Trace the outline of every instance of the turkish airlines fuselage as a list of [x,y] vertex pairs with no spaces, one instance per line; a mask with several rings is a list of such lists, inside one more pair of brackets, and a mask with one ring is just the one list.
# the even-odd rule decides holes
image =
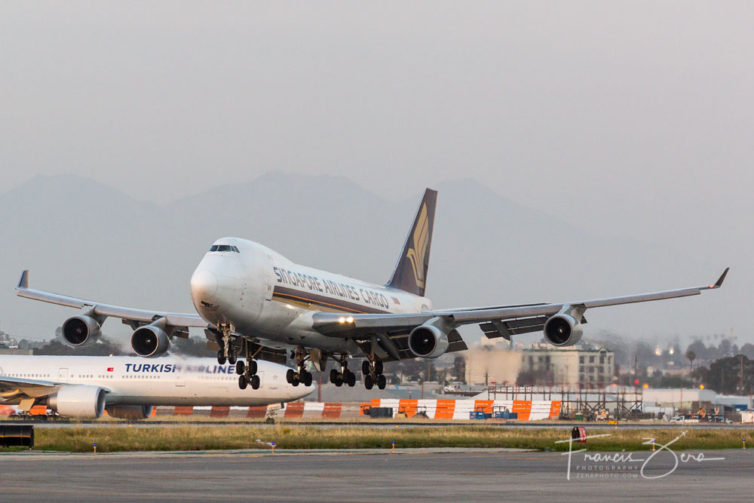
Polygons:
[[147,360],[139,357],[49,356],[32,356],[4,355],[0,358],[0,381],[4,377],[62,385],[84,385],[106,389],[106,405],[193,405],[200,406],[219,405],[251,406],[285,402],[304,397],[313,391],[312,387],[295,388],[287,384],[285,376],[288,367],[265,361],[258,361],[258,373],[262,381],[258,390],[239,389],[234,365],[220,365],[212,358],[185,358],[170,356]]

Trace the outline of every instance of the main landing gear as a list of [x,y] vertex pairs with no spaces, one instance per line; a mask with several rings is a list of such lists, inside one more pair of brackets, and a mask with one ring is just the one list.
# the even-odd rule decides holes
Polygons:
[[369,354],[368,360],[364,360],[362,364],[362,372],[364,375],[364,384],[366,389],[370,390],[376,385],[381,390],[385,389],[386,385],[386,379],[383,373],[383,362],[373,354]]
[[346,383],[350,387],[354,386],[356,381],[356,377],[354,373],[347,368],[346,354],[342,354],[340,360],[341,367],[339,372],[337,369],[332,369],[330,373],[330,382],[339,387]]
[[258,365],[255,357],[261,349],[260,347],[255,353],[251,352],[246,339],[241,339],[243,353],[246,357],[246,362],[238,359],[239,353],[239,346],[231,341],[232,326],[227,324],[223,324],[218,327],[220,332],[217,336],[217,341],[220,346],[217,357],[217,360],[220,365],[225,365],[226,361],[232,365],[235,365],[236,374],[239,376],[238,383],[239,388],[243,390],[249,385],[255,390],[259,389],[261,383],[260,378],[257,374]]
[[286,381],[294,386],[298,386],[299,384],[303,384],[308,387],[312,384],[313,377],[312,373],[307,371],[304,367],[307,358],[305,350],[301,347],[298,347],[295,354],[297,362],[297,369],[294,371],[293,369],[289,369],[286,374]]
[[260,386],[260,378],[257,374],[257,361],[251,358],[251,356],[247,355],[247,362],[245,363],[241,360],[237,361],[236,366],[236,372],[239,376],[239,389],[246,389],[247,385],[251,385],[252,389],[257,390]]

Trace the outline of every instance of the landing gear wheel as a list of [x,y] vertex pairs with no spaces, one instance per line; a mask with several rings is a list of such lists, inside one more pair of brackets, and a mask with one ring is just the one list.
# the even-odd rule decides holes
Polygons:
[[245,366],[244,362],[239,360],[236,364],[236,373],[237,375],[241,375],[244,374],[245,370]]
[[241,375],[239,377],[238,384],[240,389],[242,390],[246,389],[248,383],[246,377],[247,376]]
[[363,375],[366,375],[371,373],[370,363],[368,360],[364,360],[362,363],[362,371]]
[[372,389],[374,384],[374,380],[372,376],[369,374],[364,377],[364,383],[365,387],[368,391]]
[[343,375],[339,373],[338,373],[337,377],[334,383],[337,387],[341,387],[342,386],[344,382]]
[[386,386],[386,380],[385,375],[381,374],[377,377],[377,385],[380,390],[384,390]]
[[286,379],[288,383],[293,384],[296,374],[294,370],[292,369],[288,369],[288,371],[286,373]]
[[299,376],[296,374],[295,374],[291,382],[291,384],[295,387],[297,387],[300,383]]
[[249,375],[256,375],[258,370],[257,360],[250,360],[247,366]]
[[335,385],[338,378],[339,373],[338,372],[336,369],[331,369],[330,374],[330,382]]
[[301,378],[302,382],[306,387],[311,386],[313,378],[312,374],[311,373],[307,371],[303,371],[302,374]]
[[251,387],[255,390],[259,389],[260,385],[260,377],[257,375],[253,375],[250,380]]
[[383,363],[380,359],[375,359],[374,363],[375,375],[379,375],[383,374]]
[[349,370],[347,370],[345,375],[344,377],[344,381],[349,387],[353,387],[354,386],[356,381],[356,377],[354,373]]
[[236,364],[238,360],[237,359],[237,355],[234,353],[230,353],[228,357],[228,363],[230,363],[232,365]]
[[222,349],[218,351],[217,358],[218,364],[223,365],[226,363],[226,359],[223,351]]

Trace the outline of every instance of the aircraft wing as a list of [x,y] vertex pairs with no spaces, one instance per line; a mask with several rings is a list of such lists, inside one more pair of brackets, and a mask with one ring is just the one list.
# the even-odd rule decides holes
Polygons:
[[0,376],[0,400],[8,401],[26,398],[36,398],[46,396],[57,390],[59,384],[53,382],[42,380],[27,379],[4,376]]
[[16,290],[18,296],[30,299],[79,309],[90,310],[91,314],[102,317],[113,317],[122,319],[125,323],[138,325],[152,322],[158,319],[164,318],[168,326],[179,328],[198,327],[207,328],[208,324],[196,313],[174,313],[158,311],[137,309],[101,303],[29,288],[29,270],[24,270]]
[[[313,328],[325,335],[365,340],[372,337],[393,359],[414,358],[413,354],[407,351],[406,339],[412,329],[428,321],[438,318],[450,329],[448,351],[466,349],[465,344],[460,340],[461,347],[454,349],[453,333],[458,326],[478,324],[488,338],[502,337],[508,339],[512,336],[542,330],[546,321],[553,315],[563,312],[575,313],[581,323],[585,322],[583,315],[587,309],[699,295],[704,291],[720,288],[729,270],[727,267],[714,284],[701,286],[618,297],[561,303],[550,303],[441,310],[409,314],[346,314],[318,312],[313,315]],[[454,346],[460,346],[456,340]]]

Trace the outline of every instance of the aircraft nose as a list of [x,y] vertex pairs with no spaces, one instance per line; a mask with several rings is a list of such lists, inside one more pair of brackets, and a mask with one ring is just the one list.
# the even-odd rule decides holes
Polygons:
[[211,272],[205,269],[198,269],[191,277],[190,285],[192,298],[197,303],[209,301],[215,293],[217,291],[218,283],[217,277]]

